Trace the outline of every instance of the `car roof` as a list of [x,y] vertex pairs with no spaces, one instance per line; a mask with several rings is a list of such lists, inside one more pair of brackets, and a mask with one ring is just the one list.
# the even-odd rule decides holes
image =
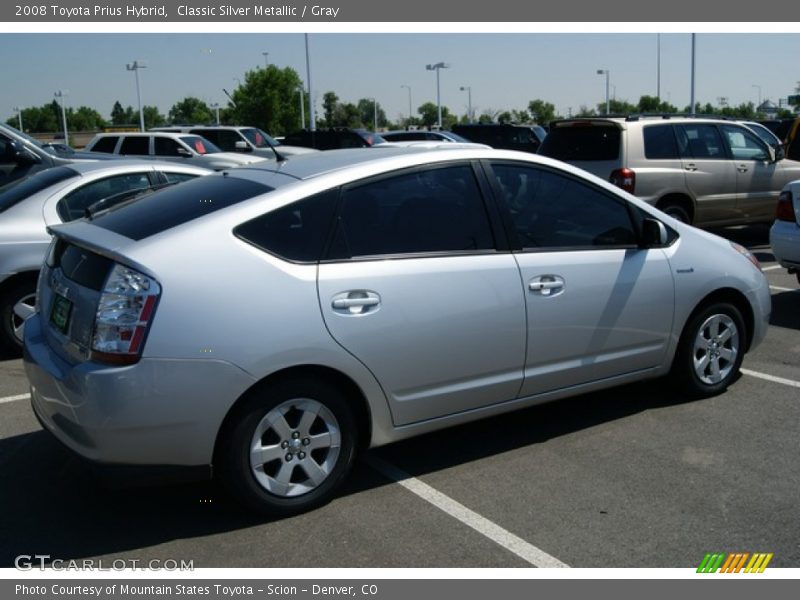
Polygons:
[[211,172],[213,170],[190,164],[183,164],[174,162],[145,159],[118,159],[111,161],[85,161],[69,163],[68,167],[80,174],[88,174],[102,170],[110,170],[119,169],[124,170],[144,167],[149,169],[166,170],[176,170],[174,169],[202,172]]

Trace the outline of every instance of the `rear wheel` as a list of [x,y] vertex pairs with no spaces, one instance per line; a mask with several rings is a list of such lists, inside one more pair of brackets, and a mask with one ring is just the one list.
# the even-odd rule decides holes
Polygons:
[[336,388],[317,381],[291,380],[269,385],[255,391],[238,412],[222,443],[220,466],[224,483],[237,498],[255,511],[272,516],[287,516],[310,510],[330,500],[352,466],[356,444],[356,427],[352,411],[342,393]]
[[693,315],[687,324],[682,335],[672,370],[673,376],[684,392],[693,397],[709,397],[723,392],[738,374],[746,345],[746,334],[741,313],[734,305],[726,303],[715,303],[704,308]]
[[17,352],[21,351],[23,342],[24,321],[35,313],[35,304],[36,282],[32,280],[18,283],[1,295],[0,300],[0,312],[2,320],[2,328],[0,332],[0,346],[8,350]]

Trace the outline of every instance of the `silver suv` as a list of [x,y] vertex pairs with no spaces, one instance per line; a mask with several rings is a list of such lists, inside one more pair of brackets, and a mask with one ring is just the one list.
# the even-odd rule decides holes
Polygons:
[[25,325],[25,366],[34,410],[46,429],[77,453],[101,464],[186,467],[208,476],[212,468],[238,497],[257,510],[286,516],[329,500],[360,450],[537,403],[670,373],[685,392],[698,397],[720,393],[735,380],[744,355],[764,338],[770,313],[769,284],[748,251],[712,234],[684,225],[604,181],[568,165],[527,153],[476,148],[433,149],[402,148],[334,150],[241,168],[183,183],[87,221],[58,226],[39,280],[38,312]]
[[609,181],[684,222],[702,226],[716,226],[755,223],[771,223],[780,191],[790,181],[800,178],[800,162],[786,159],[746,126],[732,121],[686,117],[633,117],[623,118],[582,118],[554,121],[538,153],[575,165]]

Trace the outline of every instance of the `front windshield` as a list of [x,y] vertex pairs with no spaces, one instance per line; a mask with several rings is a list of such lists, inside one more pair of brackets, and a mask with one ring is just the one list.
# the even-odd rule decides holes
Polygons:
[[751,130],[759,136],[763,141],[771,146],[775,147],[781,143],[780,141],[771,131],[757,123],[747,123]]
[[217,153],[223,152],[222,150],[205,138],[197,136],[186,135],[188,136],[182,136],[180,139],[196,152],[201,155]]
[[255,128],[242,129],[241,132],[256,148],[268,148],[271,146],[279,146],[280,143],[262,130]]

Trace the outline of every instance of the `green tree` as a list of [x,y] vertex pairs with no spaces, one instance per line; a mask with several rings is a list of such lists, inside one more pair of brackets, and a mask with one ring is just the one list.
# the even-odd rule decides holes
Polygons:
[[70,130],[79,131],[95,131],[103,129],[106,125],[105,121],[99,113],[94,109],[84,106],[75,109],[69,108],[67,111],[68,126]]
[[243,84],[235,89],[232,96],[235,103],[232,111],[239,123],[258,127],[274,135],[282,135],[298,129],[300,125],[300,108],[297,100],[301,81],[296,71],[288,67],[282,69],[274,65],[249,71],[245,75]]
[[339,98],[334,92],[328,91],[323,96],[323,110],[325,125],[331,127],[333,123],[336,110],[339,103]]
[[[639,112],[638,107],[624,100],[610,99],[609,104],[609,109],[611,114],[630,114]],[[597,113],[604,115],[606,111],[606,102],[597,103]]]
[[361,125],[370,130],[374,128],[375,118],[375,114],[377,111],[377,121],[378,127],[385,127],[388,121],[384,109],[372,99],[360,99],[357,104]]
[[[432,127],[438,124],[438,116],[437,105],[431,102],[427,102],[418,107],[417,111],[420,116],[421,124],[426,127]],[[449,111],[448,107],[442,106],[442,125],[443,129],[449,129],[458,122],[458,118]]]
[[528,107],[528,111],[532,116],[533,120],[537,123],[545,125],[556,118],[555,107],[552,103],[546,102],[540,99],[530,100]]
[[132,106],[128,106],[127,108],[123,108],[120,102],[116,100],[111,112],[111,125],[118,126],[133,125],[138,123],[138,115],[135,114]]
[[497,117],[498,123],[503,124],[508,124],[513,122],[513,117],[511,111],[502,111]]
[[166,119],[164,115],[160,113],[157,106],[144,105],[142,110],[143,110],[144,121],[145,129],[149,129],[154,127],[158,127],[166,124]]
[[169,111],[169,121],[175,124],[202,124],[211,123],[214,117],[212,111],[208,105],[200,99],[193,97],[187,97],[172,106]]

